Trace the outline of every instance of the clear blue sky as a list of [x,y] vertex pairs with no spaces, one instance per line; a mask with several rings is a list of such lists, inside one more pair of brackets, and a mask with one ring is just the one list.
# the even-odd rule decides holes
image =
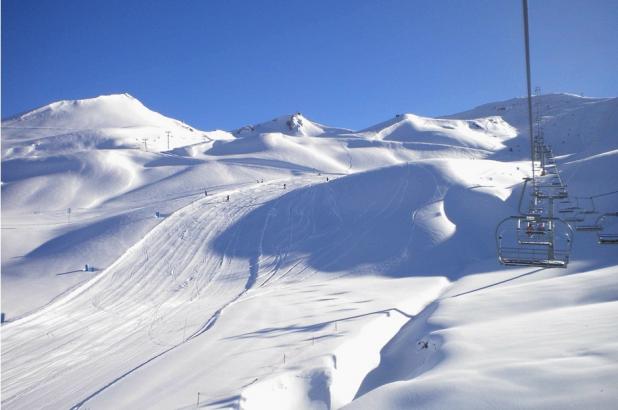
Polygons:
[[[152,109],[203,129],[231,129],[296,111],[325,124],[359,129],[390,118],[394,113],[411,112],[423,115],[446,115],[488,102],[525,94],[521,7],[520,0],[261,0],[55,0],[2,0],[2,118],[61,99],[75,99],[128,91]],[[618,0],[530,0],[533,85],[540,85],[544,92],[574,92],[592,96],[618,96]]]

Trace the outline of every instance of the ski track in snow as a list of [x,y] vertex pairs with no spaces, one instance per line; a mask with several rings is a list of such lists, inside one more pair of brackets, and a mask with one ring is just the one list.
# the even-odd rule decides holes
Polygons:
[[[221,255],[205,252],[208,241],[253,208],[297,188],[323,181],[322,177],[299,177],[286,182],[289,190],[283,190],[280,183],[265,183],[252,187],[221,193],[218,198],[231,195],[230,202],[214,201],[212,196],[204,198],[179,210],[170,216],[108,269],[101,273],[94,284],[89,283],[66,298],[34,315],[10,324],[4,328],[3,354],[16,359],[3,361],[3,372],[7,378],[3,385],[3,405],[10,406],[17,400],[31,397],[25,402],[38,403],[35,392],[53,388],[57,377],[37,377],[38,373],[49,375],[49,367],[57,366],[60,356],[73,361],[69,373],[84,374],[92,361],[121,350],[132,351],[133,365],[120,376],[113,378],[114,369],[109,369],[110,383],[99,388],[71,407],[78,408],[114,384],[161,356],[208,331],[226,308],[244,296],[264,273],[260,272],[259,261],[255,266],[230,268],[231,264],[239,264],[228,254],[233,253],[241,232],[235,231],[226,251]],[[177,320],[181,317],[190,318],[189,331],[179,328],[171,334],[160,333],[161,321]],[[40,335],[37,331],[38,323],[55,324],[48,347],[32,349],[32,344],[39,345]],[[145,354],[134,348],[149,342],[152,346],[149,359],[140,360]],[[277,273],[278,266],[276,262],[261,285],[265,286]],[[89,328],[87,337],[81,323],[96,323],[96,329]],[[67,387],[64,394],[67,398],[81,393]],[[17,374],[31,374],[29,378],[11,378]],[[105,373],[105,365],[101,364],[96,373]],[[170,278],[169,267],[174,268],[174,278]],[[262,239],[268,223],[268,218],[262,230]],[[207,316],[201,324],[195,320]],[[157,353],[157,347],[166,347],[163,351]],[[11,380],[19,380],[18,385],[11,384]],[[181,286],[177,285],[179,279],[183,280]],[[107,329],[117,329],[110,333]]]

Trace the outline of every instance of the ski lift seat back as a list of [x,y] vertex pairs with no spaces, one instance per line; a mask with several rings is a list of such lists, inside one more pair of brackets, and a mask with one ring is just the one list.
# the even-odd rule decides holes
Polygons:
[[596,224],[600,226],[600,228],[597,233],[598,243],[602,245],[618,245],[618,212],[613,212],[609,213],[605,213],[597,218]]

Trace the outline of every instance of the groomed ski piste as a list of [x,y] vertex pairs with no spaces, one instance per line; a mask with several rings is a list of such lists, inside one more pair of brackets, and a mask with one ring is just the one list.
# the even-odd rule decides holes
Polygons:
[[[488,104],[462,113],[435,119],[400,113],[380,124],[358,131],[324,126],[296,113],[233,131],[203,131],[151,111],[127,94],[55,103],[2,122],[2,374],[2,409],[224,409],[429,409],[614,408],[618,400],[618,246],[598,244],[598,231],[576,231],[568,268],[506,267],[497,262],[495,229],[501,219],[518,214],[524,178],[531,176],[526,99],[520,98]],[[570,197],[587,220],[618,209],[618,99],[551,94],[533,98]],[[604,220],[604,233],[617,232],[616,217]]]

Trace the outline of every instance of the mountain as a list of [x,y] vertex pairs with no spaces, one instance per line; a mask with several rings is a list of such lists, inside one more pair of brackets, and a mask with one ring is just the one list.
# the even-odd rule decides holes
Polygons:
[[409,142],[432,144],[438,144],[492,150],[503,148],[502,142],[515,137],[517,133],[516,129],[498,116],[476,117],[470,121],[428,118],[410,114],[401,114],[390,120],[359,132],[363,136],[370,138],[388,141]]
[[168,132],[170,148],[216,139],[229,137],[219,132],[205,133],[179,121],[164,116],[147,108],[138,100],[128,94],[116,94],[81,100],[59,101],[6,120],[2,122],[3,134],[3,158],[8,158],[45,155],[52,153],[63,153],[89,149],[134,148],[158,152],[168,150]]
[[[618,109],[618,98],[602,98],[582,97],[572,94],[561,93],[542,95],[533,97],[533,116],[540,116],[546,140],[551,144],[557,155],[592,155],[596,153],[605,152],[618,148],[618,140],[616,140],[614,131],[618,126],[618,118],[614,115]],[[471,119],[495,115],[499,116],[520,131],[523,137],[528,135],[527,98],[516,98],[508,100],[482,105],[471,110],[445,117]]]
[[[506,217],[517,214],[524,181],[530,174],[525,98],[492,103],[458,114],[435,119],[405,113],[363,130],[353,131],[319,124],[298,113],[233,131],[203,132],[153,112],[131,97],[120,95],[50,105],[2,123],[2,313],[2,406],[8,408],[292,408],[406,409],[411,408],[612,408],[618,399],[616,330],[618,254],[613,246],[597,244],[597,231],[575,231],[568,268],[504,267],[496,258],[496,225]],[[618,210],[616,129],[617,99],[554,94],[536,98],[546,139],[555,148],[557,165],[569,191],[569,203],[590,219]],[[606,217],[604,233],[617,232],[618,218]],[[165,131],[172,131],[169,151]]]
[[245,126],[231,132],[239,138],[244,138],[261,134],[278,133],[293,136],[310,136],[314,137],[321,136],[335,136],[341,134],[346,134],[351,133],[351,130],[336,128],[327,126],[311,121],[298,112],[291,115],[280,116],[275,118],[268,122]]
[[5,127],[39,127],[51,129],[74,130],[84,130],[106,128],[119,128],[149,126],[164,128],[172,126],[182,126],[191,132],[196,130],[179,122],[152,111],[147,108],[138,100],[130,95],[126,94],[104,95],[94,98],[79,100],[67,100],[55,102],[18,116],[8,119],[5,123]]

